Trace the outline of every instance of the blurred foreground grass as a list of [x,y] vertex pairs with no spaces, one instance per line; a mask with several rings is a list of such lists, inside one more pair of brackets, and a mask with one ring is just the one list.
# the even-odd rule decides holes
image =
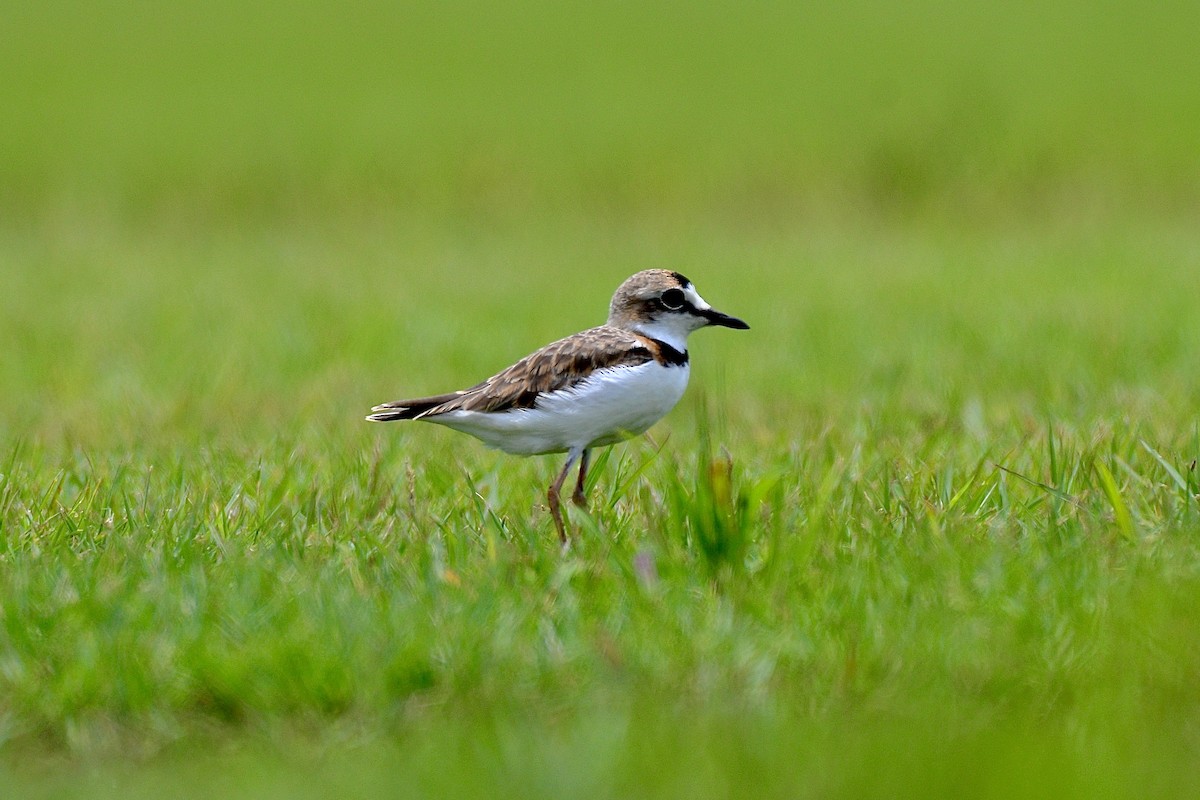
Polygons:
[[[151,9],[99,3],[14,6],[0,36],[0,167],[0,791],[7,796],[640,796],[1194,796],[1200,759],[1200,567],[1196,459],[1200,452],[1200,237],[1195,226],[1200,80],[1190,46],[1191,5],[1076,4],[1004,9],[932,2],[773,8],[751,16],[726,3],[605,9],[556,5],[199,7]],[[713,303],[752,322],[748,334],[698,333],[690,395],[648,440],[616,448],[595,478],[593,514],[574,513],[578,546],[561,556],[539,500],[556,461],[503,458],[447,431],[361,424],[372,402],[467,384],[550,339],[601,321],[612,288],[631,272],[656,265],[685,271]]]

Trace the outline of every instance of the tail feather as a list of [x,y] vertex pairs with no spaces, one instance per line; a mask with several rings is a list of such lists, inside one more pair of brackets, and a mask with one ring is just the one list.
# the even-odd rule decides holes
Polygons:
[[418,419],[428,414],[443,404],[461,396],[460,391],[442,395],[390,402],[374,406],[371,413],[364,419],[375,422],[383,422]]

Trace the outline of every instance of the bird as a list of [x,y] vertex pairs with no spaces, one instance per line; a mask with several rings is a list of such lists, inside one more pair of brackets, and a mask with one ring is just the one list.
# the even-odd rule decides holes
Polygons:
[[438,424],[476,437],[489,447],[516,455],[567,454],[566,463],[547,489],[547,503],[562,545],[568,544],[559,495],[573,465],[580,464],[572,500],[577,506],[586,507],[585,484],[591,451],[644,433],[675,406],[686,390],[690,369],[687,340],[690,333],[711,325],[747,331],[747,322],[714,309],[698,293],[692,282],[681,273],[660,268],[639,271],[621,283],[612,297],[606,323],[571,335],[542,347],[489,378],[469,388],[442,394],[374,405],[366,420],[374,422],[420,421]]

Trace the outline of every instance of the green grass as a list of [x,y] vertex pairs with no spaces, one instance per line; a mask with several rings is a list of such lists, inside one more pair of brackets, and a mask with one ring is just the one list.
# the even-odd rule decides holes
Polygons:
[[[419,797],[452,795],[543,797],[1192,797],[1200,787],[1200,371],[1200,237],[1195,226],[1200,81],[1187,37],[1195,10],[1119,4],[1004,13],[931,1],[910,7],[779,8],[746,18],[720,3],[604,10],[550,6],[404,9],[358,4],[344,12],[176,8],[138,17],[115,3],[14,10],[0,37],[7,123],[0,127],[0,791],[4,797]],[[363,423],[374,402],[469,384],[550,339],[601,321],[611,290],[631,272],[656,265],[683,270],[715,305],[750,321],[750,332],[702,331],[692,338],[693,383],[682,404],[645,439],[607,450],[592,477],[590,513],[569,510],[576,543],[563,555],[542,501],[559,459],[504,457],[446,429]]]

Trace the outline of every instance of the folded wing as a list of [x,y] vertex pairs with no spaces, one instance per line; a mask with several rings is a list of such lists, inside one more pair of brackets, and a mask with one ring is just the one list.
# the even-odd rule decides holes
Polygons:
[[571,387],[599,369],[624,366],[639,366],[656,358],[644,339],[624,330],[602,325],[549,344],[488,379],[468,389],[447,394],[388,403],[374,407],[367,420],[382,421],[422,419],[457,410],[491,413],[523,408],[533,408],[541,395]]

